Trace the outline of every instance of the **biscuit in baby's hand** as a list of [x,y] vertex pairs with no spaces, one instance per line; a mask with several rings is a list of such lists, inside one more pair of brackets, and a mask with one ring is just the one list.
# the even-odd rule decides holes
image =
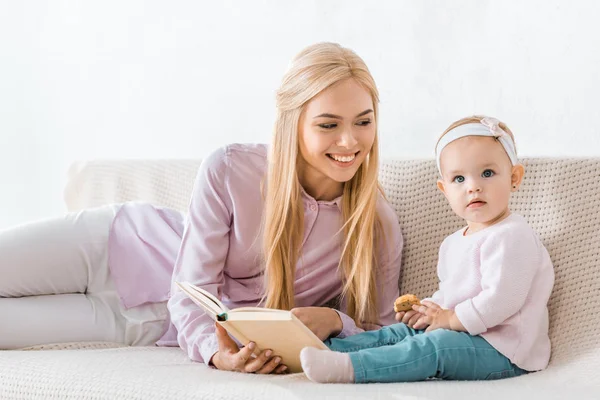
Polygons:
[[411,310],[413,305],[421,305],[420,300],[415,295],[411,294],[407,294],[399,297],[395,300],[394,305],[394,312],[405,312]]

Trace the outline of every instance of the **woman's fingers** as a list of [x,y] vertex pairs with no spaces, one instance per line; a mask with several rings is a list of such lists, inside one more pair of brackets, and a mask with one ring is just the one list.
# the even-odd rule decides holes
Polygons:
[[279,365],[275,370],[273,373],[276,374],[280,374],[287,373],[288,371],[288,369],[286,365]]
[[226,330],[219,324],[215,322],[216,334],[219,346],[219,352],[237,352],[239,348],[235,342],[228,334]]
[[281,358],[273,354],[272,350],[265,350],[256,357],[251,359],[244,364],[243,372],[249,373],[264,374],[270,374],[274,373],[277,374],[284,373],[287,369],[286,365],[281,364]]
[[244,372],[250,373],[254,373],[262,369],[265,365],[270,359],[273,354],[272,350],[268,349],[261,352],[258,356],[254,357],[250,356],[244,365]]
[[256,346],[254,342],[250,342],[249,344],[238,351],[234,356],[234,363],[237,369],[243,372],[246,372],[245,369],[246,364],[252,357],[253,352]]
[[234,370],[238,368],[236,357],[239,350],[238,346],[228,334],[226,330],[219,324],[215,322],[215,333],[217,338],[219,350],[215,354],[212,359],[213,365],[219,369],[228,370]]
[[268,374],[273,373],[275,369],[279,367],[281,362],[281,358],[279,356],[275,356],[270,359],[266,360],[266,362],[262,364],[260,368],[252,372],[255,372],[259,374]]
[[235,370],[247,373],[257,373],[266,374],[273,373],[276,369],[282,372],[288,367],[282,368],[280,357],[274,357],[272,350],[268,349],[263,351],[255,357],[252,355],[257,345],[253,342],[249,342],[247,345],[240,349],[227,332],[219,323],[215,324],[217,338],[219,345],[220,366],[217,367],[228,370]]

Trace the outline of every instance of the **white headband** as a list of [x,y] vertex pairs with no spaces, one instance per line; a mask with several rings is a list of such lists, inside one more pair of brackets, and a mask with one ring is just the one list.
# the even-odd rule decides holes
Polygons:
[[500,121],[494,118],[486,117],[479,123],[474,123],[464,124],[457,127],[446,133],[439,141],[436,146],[436,158],[438,170],[441,176],[440,156],[443,149],[450,143],[460,138],[468,136],[484,136],[496,138],[502,145],[510,159],[512,165],[516,165],[518,162],[515,145],[511,136],[499,126]]

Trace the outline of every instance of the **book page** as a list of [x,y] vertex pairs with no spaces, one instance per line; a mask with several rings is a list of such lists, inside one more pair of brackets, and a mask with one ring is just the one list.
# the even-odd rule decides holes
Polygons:
[[290,312],[289,311],[269,308],[259,307],[239,307],[229,311],[230,315],[232,313],[254,313],[275,314],[279,314],[286,315]]
[[277,320],[290,320],[289,311],[276,310],[266,309],[259,309],[241,308],[232,310],[228,314],[228,320],[236,320],[234,321],[243,320],[247,321],[251,320],[270,321]]
[[196,304],[202,308],[209,316],[215,320],[219,320],[218,316],[226,312],[226,311],[222,309],[211,299],[201,292],[197,291],[192,288],[188,282],[180,283],[176,282],[177,286]]
[[209,292],[195,285],[188,282],[185,282],[190,289],[206,297],[216,304],[221,311],[222,309],[222,312],[229,312],[229,309],[218,299],[215,296]]

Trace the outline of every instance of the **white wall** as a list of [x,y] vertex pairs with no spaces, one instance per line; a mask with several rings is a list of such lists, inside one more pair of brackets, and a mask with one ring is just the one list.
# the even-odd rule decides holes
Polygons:
[[303,47],[316,41],[336,41],[357,51],[371,68],[381,90],[381,142],[384,157],[431,157],[435,138],[453,120],[474,113],[492,114],[507,122],[516,134],[521,156],[600,156],[600,110],[598,98],[600,91],[600,4],[594,0],[454,1],[252,1],[22,1],[0,0],[0,227],[63,212],[62,194],[67,166],[74,160],[96,158],[179,158],[204,157],[211,149],[229,142],[268,142],[274,115],[274,92],[290,58]]

